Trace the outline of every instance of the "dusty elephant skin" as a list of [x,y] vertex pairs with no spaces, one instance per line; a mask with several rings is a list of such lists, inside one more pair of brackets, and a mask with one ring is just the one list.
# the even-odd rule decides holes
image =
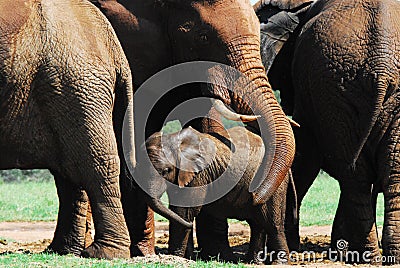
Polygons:
[[[339,203],[333,226],[332,243],[333,247],[340,238],[349,242],[349,250],[356,250],[360,252],[372,251],[371,262],[380,262],[374,257],[379,257],[378,240],[375,223],[376,193],[383,190],[385,202],[385,216],[382,241],[383,256],[394,256],[396,260],[385,258],[390,263],[400,263],[400,214],[398,197],[399,181],[399,115],[398,108],[400,103],[398,99],[399,81],[399,59],[400,27],[398,20],[400,13],[400,2],[392,0],[374,1],[352,1],[334,0],[332,1],[316,1],[310,9],[299,13],[301,4],[305,1],[288,1],[279,6],[276,2],[264,1],[258,3],[256,11],[264,24],[262,28],[269,48],[273,47],[268,37],[271,33],[282,32],[289,27],[283,23],[276,23],[276,21],[288,21],[283,17],[292,16],[291,24],[295,23],[295,31],[285,33],[290,36],[286,40],[271,67],[268,77],[275,88],[280,89],[285,111],[301,124],[301,128],[295,130],[297,150],[293,168],[293,173],[300,203],[321,168],[339,181],[341,191]],[[270,10],[277,10],[283,12],[274,18],[265,16]]]
[[[0,133],[1,169],[20,168],[47,168],[54,174],[60,203],[58,221],[53,241],[48,249],[62,254],[71,253],[80,255],[83,247],[86,226],[82,220],[86,215],[88,196],[91,202],[96,233],[93,243],[82,254],[87,257],[105,258],[128,257],[130,241],[122,210],[118,180],[120,171],[120,159],[118,155],[116,138],[113,128],[113,123],[121,128],[123,121],[113,117],[114,102],[119,103],[119,111],[122,115],[133,99],[133,92],[129,65],[112,27],[98,10],[88,2],[79,0],[63,1],[16,1],[4,0],[0,5],[0,104]],[[124,159],[135,166],[135,150],[133,140],[133,121],[126,126],[131,136],[128,140],[129,156]],[[126,111],[133,117],[133,105]]]
[[[185,220],[192,221],[201,211],[225,221],[228,217],[248,221],[251,231],[249,250],[246,256],[247,261],[255,263],[261,262],[257,253],[264,251],[265,238],[268,237],[268,251],[289,253],[284,232],[284,219],[286,203],[286,194],[289,180],[288,175],[273,196],[265,203],[258,205],[253,205],[252,195],[249,191],[249,186],[258,169],[265,151],[263,143],[261,138],[242,127],[236,127],[228,130],[230,148],[224,142],[208,134],[203,134],[189,127],[175,134],[165,135],[157,132],[146,141],[146,147],[151,163],[148,190],[153,196],[158,196],[166,189],[165,180],[183,187],[200,187],[213,182],[220,177],[222,173],[226,172],[226,179],[238,181],[230,191],[218,200],[200,207],[181,207],[171,206],[172,210]],[[193,244],[192,229],[186,229],[172,220],[170,224],[169,253],[180,256],[193,257]],[[167,188],[168,194],[171,201],[177,195],[182,198],[182,192],[176,192]],[[199,199],[211,194],[212,188],[206,191],[198,191]],[[236,260],[230,250],[230,258],[225,260],[232,261]],[[247,138],[249,146],[243,154]],[[243,174],[239,171],[243,165]],[[191,195],[186,198],[195,198]]]
[[[277,137],[276,144],[277,152],[273,155],[268,155],[264,161],[268,162],[272,161],[272,168],[260,172],[265,179],[263,184],[255,195],[255,202],[265,201],[273,194],[285,177],[293,159],[294,151],[294,142],[292,130],[273,94],[262,65],[259,48],[259,23],[248,0],[199,1],[169,0],[118,1],[112,0],[91,0],[106,16],[113,26],[124,49],[131,67],[135,86],[140,86],[145,80],[158,71],[175,64],[195,60],[208,60],[226,64],[238,70],[254,83],[255,89],[244,88],[237,95],[231,94],[224,88],[210,88],[202,91],[199,86],[181,87],[164,96],[160,102],[155,106],[146,126],[146,138],[155,132],[160,130],[166,117],[175,106],[191,98],[203,96],[214,97],[222,100],[236,112],[244,114],[250,114],[249,108],[240,97],[246,96],[255,108],[254,113],[262,116],[258,122],[248,124],[249,128],[256,132],[270,133],[275,132]],[[144,235],[142,231],[137,229],[130,219],[138,218],[138,212],[131,212],[132,205],[141,201],[132,202],[131,198],[135,195],[120,183],[121,187],[124,210],[132,241],[141,241],[149,246],[138,251],[149,251],[152,238],[151,232]],[[221,131],[218,124],[213,124],[206,120],[195,120],[187,124],[201,131],[214,132]],[[212,238],[220,236],[214,232],[215,227],[199,226]],[[136,126],[145,124],[139,122],[145,120],[137,115]],[[217,74],[210,72],[210,79],[217,79]],[[208,226],[213,225],[211,219],[205,218]],[[206,247],[208,239],[198,241]],[[227,229],[221,235],[226,236]],[[133,237],[133,232],[139,236]],[[210,107],[203,108],[208,111]],[[198,222],[202,222],[200,216]],[[215,226],[220,224],[216,221]]]

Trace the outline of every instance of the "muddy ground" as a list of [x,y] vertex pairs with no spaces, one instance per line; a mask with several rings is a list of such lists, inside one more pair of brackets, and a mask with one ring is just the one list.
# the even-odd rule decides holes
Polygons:
[[[37,253],[43,251],[51,241],[55,227],[55,222],[2,222],[0,225],[0,254],[8,252],[31,253]],[[314,226],[310,227],[305,227],[301,228],[301,251],[312,251],[316,252],[315,257],[311,256],[312,261],[308,260],[308,255],[303,255],[299,254],[294,264],[301,265],[310,265],[314,267],[327,266],[342,266],[344,263],[329,261],[327,257],[322,253],[329,250],[330,236],[330,226]],[[240,223],[231,223],[229,229],[229,239],[230,243],[233,248],[235,253],[238,257],[243,259],[245,253],[248,247],[249,237],[249,227]],[[162,254],[166,254],[168,238],[168,224],[165,222],[156,222],[156,243],[157,251]],[[162,256],[161,259],[168,259],[168,256]],[[152,260],[148,259],[146,262]]]

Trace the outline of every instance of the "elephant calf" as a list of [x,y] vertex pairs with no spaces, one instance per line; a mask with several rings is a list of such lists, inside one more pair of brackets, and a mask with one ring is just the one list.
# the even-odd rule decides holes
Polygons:
[[[167,189],[170,202],[170,209],[182,218],[191,222],[202,211],[208,214],[221,219],[234,218],[247,221],[251,229],[250,244],[246,259],[251,262],[261,262],[259,252],[264,250],[266,235],[268,240],[268,251],[280,252],[286,261],[288,254],[288,249],[284,231],[284,215],[286,204],[286,193],[289,180],[289,175],[269,200],[261,205],[253,205],[253,199],[249,188],[263,158],[265,148],[261,138],[242,127],[236,127],[228,130],[230,140],[226,139],[224,142],[211,135],[201,133],[190,127],[177,133],[166,135],[155,133],[146,142],[146,149],[153,167],[150,168],[150,179],[145,182],[145,190],[156,200]],[[176,221],[171,221],[170,226],[169,253],[189,257],[193,254],[192,229],[187,229]],[[190,187],[196,187],[194,191],[185,191]]]

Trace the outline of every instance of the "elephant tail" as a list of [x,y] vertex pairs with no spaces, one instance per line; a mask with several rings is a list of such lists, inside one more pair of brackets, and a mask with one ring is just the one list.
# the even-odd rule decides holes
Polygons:
[[377,94],[375,97],[374,103],[372,107],[372,111],[368,114],[367,119],[363,119],[368,122],[368,123],[364,129],[361,133],[361,138],[360,143],[356,150],[354,157],[350,166],[351,170],[354,170],[356,166],[356,163],[367,141],[370,137],[370,135],[374,127],[383,108],[383,106],[387,92],[390,87],[387,80],[379,74],[375,74],[375,82],[374,82]]
[[290,209],[290,212],[293,216],[293,224],[297,224],[298,222],[298,203],[297,194],[294,181],[293,175],[291,170],[290,169],[288,174],[289,176],[289,183],[287,193],[288,191],[288,198],[293,201],[288,203],[292,206],[288,209]]
[[[114,129],[116,134],[119,154],[122,161],[128,169],[132,172],[136,166],[136,161],[134,127],[134,95],[131,71],[126,60],[123,68],[122,66],[117,74],[116,88],[115,93],[116,97],[114,105],[113,117],[114,123]],[[122,169],[121,172],[125,172]]]

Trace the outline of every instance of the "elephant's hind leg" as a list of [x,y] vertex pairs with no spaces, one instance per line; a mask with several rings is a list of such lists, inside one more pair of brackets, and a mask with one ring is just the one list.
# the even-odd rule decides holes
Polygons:
[[86,182],[84,187],[87,192],[89,197],[93,215],[95,230],[95,235],[94,242],[87,248],[83,251],[82,256],[87,257],[92,257],[108,259],[119,258],[130,258],[130,253],[129,249],[130,243],[129,236],[124,217],[122,208],[119,184],[119,157],[116,155],[109,158],[103,158],[103,163],[95,168],[97,172],[97,176],[91,180]]
[[217,218],[210,214],[205,211],[201,211],[201,212],[196,218],[196,232],[197,240],[200,251],[200,257],[203,259],[208,259],[218,257],[223,260],[233,262],[237,262],[237,259],[229,245],[228,236],[228,224],[226,219]]
[[[120,188],[119,187],[120,161],[117,150],[117,145],[112,123],[110,108],[101,106],[88,108],[80,107],[75,103],[70,104],[75,109],[70,109],[71,114],[64,115],[63,124],[70,127],[68,133],[63,135],[60,140],[62,147],[62,152],[65,157],[62,161],[63,168],[76,183],[81,185],[88,195],[92,209],[95,232],[94,242],[82,252],[82,256],[89,257],[109,259],[116,258],[130,258],[130,252],[129,250],[130,242],[128,231],[122,209]],[[83,111],[92,111],[89,115]]]
[[379,160],[381,173],[380,175],[383,179],[382,188],[383,186],[384,200],[384,204],[385,212],[382,238],[383,260],[383,264],[400,264],[400,146],[399,142],[400,142],[398,134],[400,130],[400,126],[392,129],[387,138],[386,144],[384,144],[380,159]]
[[340,186],[341,192],[338,206],[334,221],[332,233],[332,247],[344,252],[348,251],[355,252],[359,254],[347,254],[344,260],[349,263],[367,263],[376,264],[380,262],[380,254],[378,244],[373,207],[371,203],[371,184],[365,181],[368,174],[359,175],[358,177],[363,179],[356,181],[352,180],[342,181]]
[[80,255],[85,246],[86,218],[88,203],[88,199],[84,190],[75,185],[61,174],[53,171],[53,174],[55,179],[59,201],[59,208],[57,224],[52,243],[48,247],[45,251],[54,252],[62,255],[69,254]]

